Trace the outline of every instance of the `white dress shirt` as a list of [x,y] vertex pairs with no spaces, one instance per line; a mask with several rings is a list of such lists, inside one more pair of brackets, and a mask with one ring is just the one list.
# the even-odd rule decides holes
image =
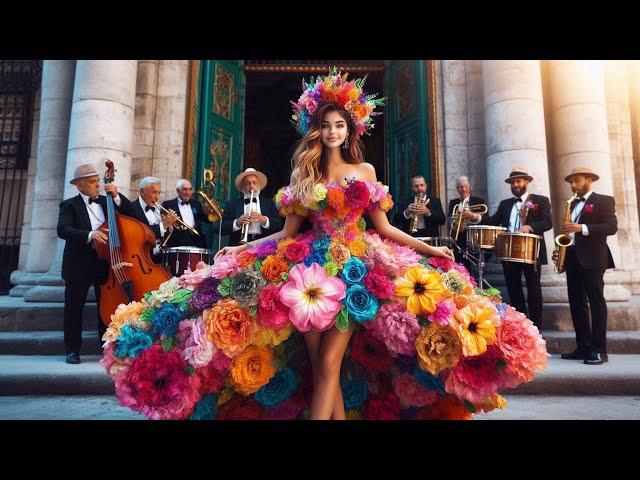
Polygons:
[[[89,196],[86,195],[80,192],[80,194],[83,200],[88,213],[91,224],[91,231],[88,235],[87,239],[87,243],[91,243],[93,232],[99,228],[103,224],[105,220],[105,215],[100,204],[96,202],[89,203]],[[114,203],[118,206],[120,206],[121,200],[119,193],[114,199]]]
[[522,224],[520,218],[520,212],[522,208],[526,208],[525,205],[528,199],[529,192],[524,192],[526,193],[521,196],[521,200],[514,202],[510,216],[508,228],[508,232],[518,232]]
[[[571,215],[571,221],[576,224],[580,218],[582,211],[593,191],[591,190],[585,194],[583,198],[586,200],[582,201],[579,201],[573,211]],[[582,234],[584,236],[589,236],[589,231],[586,224],[581,224]],[[575,239],[575,232],[570,232],[569,235],[572,239]]]
[[141,197],[138,197],[139,203],[148,221],[149,225],[159,225],[161,236],[163,238],[166,230],[162,222],[162,218],[160,212],[158,208],[154,206],[152,210],[145,210],[147,205]]
[[[253,222],[249,224],[248,234],[262,234],[262,228],[268,229],[270,224],[269,218],[267,217],[266,223],[262,224],[258,222]],[[253,196],[257,200],[254,203],[254,212],[261,214],[261,212],[259,197],[259,193]],[[241,229],[241,226],[238,226],[236,218],[233,223],[233,232],[237,231]],[[244,204],[244,214],[248,213],[251,203],[247,203],[249,204]],[[243,202],[250,199],[250,195],[245,195]]]
[[[482,219],[482,215],[478,213],[476,213],[474,218],[470,219],[468,223],[475,224],[479,223]],[[459,212],[462,209],[464,202],[465,199],[463,199],[459,202],[458,206]],[[467,200],[467,207],[469,207],[470,198],[470,194],[468,197],[464,197],[469,200]]]
[[184,205],[182,204],[182,200],[178,197],[178,206],[180,215],[185,223],[192,227],[196,226],[195,225],[195,219],[193,213],[192,208],[190,204]]

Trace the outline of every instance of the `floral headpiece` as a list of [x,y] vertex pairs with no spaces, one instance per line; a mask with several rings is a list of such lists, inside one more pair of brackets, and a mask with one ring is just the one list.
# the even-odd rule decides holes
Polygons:
[[308,132],[313,116],[321,106],[331,103],[349,112],[356,125],[355,139],[359,138],[364,133],[369,134],[374,125],[372,117],[382,113],[373,111],[378,106],[382,106],[387,98],[375,98],[378,94],[366,95],[363,89],[366,77],[359,79],[347,81],[348,72],[343,75],[334,66],[326,76],[311,77],[310,83],[302,82],[303,92],[296,103],[292,101],[294,112],[292,116],[292,122],[302,135]]

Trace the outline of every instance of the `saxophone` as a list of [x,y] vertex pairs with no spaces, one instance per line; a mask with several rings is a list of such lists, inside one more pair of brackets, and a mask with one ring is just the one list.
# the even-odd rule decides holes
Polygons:
[[[567,234],[560,234],[555,237],[555,242],[556,246],[552,255],[552,259],[554,263],[556,272],[560,274],[565,271],[566,249],[574,244],[573,238]],[[574,194],[568,201],[567,199],[563,214],[563,224],[569,222],[570,222],[571,212],[571,204],[578,194]]]
[[[411,233],[415,233],[419,230],[418,229],[419,214],[415,213],[417,214],[412,214],[411,229],[410,228]],[[418,196],[414,196],[414,203],[417,204],[424,204],[425,206],[429,204],[430,200],[430,199],[426,200],[426,203],[424,199],[425,195],[424,193],[420,193]]]

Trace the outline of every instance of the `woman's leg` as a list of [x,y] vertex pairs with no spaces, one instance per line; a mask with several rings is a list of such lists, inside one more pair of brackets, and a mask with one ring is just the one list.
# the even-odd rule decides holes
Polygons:
[[[352,333],[351,328],[346,332],[340,332],[334,328],[323,334],[320,348],[316,382],[311,407],[310,419],[329,419],[334,412],[334,419],[344,419],[345,416],[339,382],[341,364]],[[336,409],[338,399],[340,402],[339,409]]]
[[[311,331],[303,334],[308,354],[312,367],[314,391],[317,389],[317,382],[318,372],[320,365],[320,348],[322,340],[324,334],[320,332],[315,332]],[[334,408],[330,419],[343,419],[346,417],[341,389],[338,387]]]

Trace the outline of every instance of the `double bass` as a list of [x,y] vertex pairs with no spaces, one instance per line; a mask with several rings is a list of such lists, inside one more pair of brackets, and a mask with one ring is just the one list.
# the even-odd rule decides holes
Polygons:
[[[116,212],[112,195],[106,195],[107,201],[107,218],[99,229],[108,232],[108,243],[100,244],[94,241],[94,246],[100,259],[108,262],[109,267],[107,281],[100,286],[100,311],[103,323],[107,326],[111,320],[111,316],[120,304],[126,304],[132,301],[140,301],[144,293],[158,289],[159,285],[172,278],[162,267],[151,260],[150,252],[156,243],[155,235],[149,226],[135,219]],[[113,182],[115,175],[115,169],[112,161],[108,158],[105,163],[107,167],[104,177],[104,184]]]

